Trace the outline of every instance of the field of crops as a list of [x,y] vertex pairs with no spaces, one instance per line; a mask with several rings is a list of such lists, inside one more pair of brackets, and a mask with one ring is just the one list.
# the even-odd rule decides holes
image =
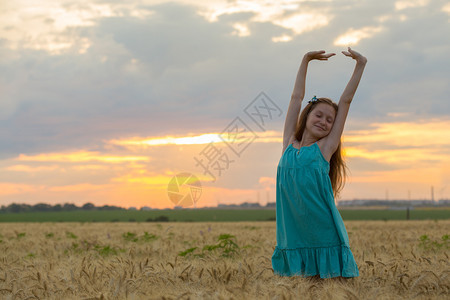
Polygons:
[[[165,210],[138,211],[122,210],[105,211],[93,210],[70,211],[54,212],[32,212],[10,213],[0,213],[0,222],[150,222],[166,220],[174,222],[200,222],[257,221],[275,221],[275,217],[276,213],[275,209],[169,209]],[[407,214],[406,209],[340,209],[340,214],[344,220],[406,220]],[[446,207],[442,208],[418,208],[411,210],[409,214],[410,220],[441,220],[450,219],[450,208]]]
[[346,221],[351,247],[360,271],[360,277],[341,282],[331,279],[318,281],[297,277],[280,277],[273,274],[270,261],[275,245],[275,222],[132,223],[0,223],[0,299],[256,299],[444,299],[450,297],[449,220],[433,221]]

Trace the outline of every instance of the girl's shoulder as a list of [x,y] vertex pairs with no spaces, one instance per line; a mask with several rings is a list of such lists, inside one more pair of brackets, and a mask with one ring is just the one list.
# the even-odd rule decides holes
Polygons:
[[319,151],[321,155],[324,159],[325,161],[329,163],[331,158],[330,156],[329,158],[324,155],[326,145],[326,141],[323,137],[322,139],[319,139],[316,143],[319,149]]
[[296,141],[295,135],[292,135],[289,139],[287,144],[283,145],[282,154],[283,155],[286,150],[290,145]]
[[289,146],[289,145],[294,143],[294,147],[296,143],[297,145],[298,143],[298,142],[295,136],[296,135],[292,135],[290,138],[287,146]]

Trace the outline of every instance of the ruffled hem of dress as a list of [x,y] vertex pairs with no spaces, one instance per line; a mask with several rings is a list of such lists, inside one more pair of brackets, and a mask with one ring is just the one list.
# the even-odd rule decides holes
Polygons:
[[336,245],[338,246],[285,249],[276,247],[272,257],[272,266],[275,274],[282,276],[301,276],[305,277],[318,275],[322,278],[343,277],[355,277],[359,276],[359,272],[351,250],[347,245]]

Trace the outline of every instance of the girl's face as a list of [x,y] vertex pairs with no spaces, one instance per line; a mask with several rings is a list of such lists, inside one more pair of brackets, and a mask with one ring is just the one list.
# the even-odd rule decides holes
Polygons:
[[307,118],[306,125],[306,129],[310,134],[318,139],[321,139],[329,134],[333,125],[336,113],[334,107],[328,104],[324,103],[318,103],[314,108],[309,114]]

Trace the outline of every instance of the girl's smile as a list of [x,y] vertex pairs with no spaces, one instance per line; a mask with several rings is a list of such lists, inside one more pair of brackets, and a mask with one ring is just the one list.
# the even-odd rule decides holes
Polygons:
[[320,126],[316,125],[315,126],[324,131],[326,130]]

